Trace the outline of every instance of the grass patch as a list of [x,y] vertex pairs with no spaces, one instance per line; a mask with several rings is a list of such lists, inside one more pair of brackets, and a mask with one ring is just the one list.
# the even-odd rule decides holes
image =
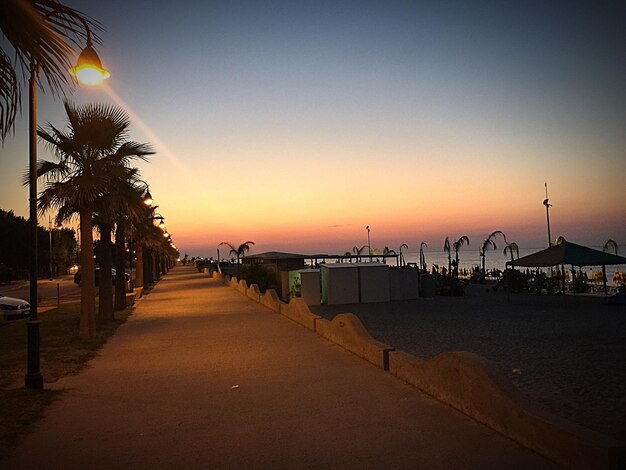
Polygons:
[[[46,408],[60,393],[49,390],[24,390],[23,386],[26,369],[27,348],[26,323],[22,320],[0,328],[0,456],[16,445],[20,436],[24,434],[43,417]],[[82,340],[79,336],[79,325],[80,305],[76,304],[62,304],[59,308],[40,314],[41,326],[41,367],[45,387],[64,376],[78,373],[112,335],[119,326],[127,320],[131,313],[131,308],[115,313],[115,321],[106,324],[98,325],[96,338],[92,340]]]

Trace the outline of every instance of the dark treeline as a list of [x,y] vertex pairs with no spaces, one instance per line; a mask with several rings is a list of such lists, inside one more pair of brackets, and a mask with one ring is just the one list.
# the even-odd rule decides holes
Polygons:
[[[27,279],[29,274],[30,252],[30,241],[28,220],[15,214],[11,211],[0,210],[0,282],[6,282],[16,279]],[[53,229],[51,233],[43,227],[38,227],[38,277],[47,277],[51,275],[65,274],[70,266],[76,262],[76,243],[74,231],[70,229]],[[50,249],[50,238],[52,238],[52,264]]]

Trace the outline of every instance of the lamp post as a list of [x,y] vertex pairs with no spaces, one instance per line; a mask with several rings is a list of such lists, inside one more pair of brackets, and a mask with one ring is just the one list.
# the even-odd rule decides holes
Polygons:
[[548,241],[548,247],[552,246],[550,229],[549,208],[553,205],[549,204],[549,202],[547,188],[547,182],[545,182],[545,189],[546,197],[544,201],[543,200],[543,204],[546,208],[547,225]]
[[[43,378],[40,368],[40,322],[37,314],[38,290],[37,282],[38,274],[37,231],[38,227],[37,212],[37,90],[37,82],[39,78],[39,66],[35,60],[31,59],[30,66],[29,93],[29,224],[31,241],[30,250],[30,317],[27,323],[27,372],[25,378],[25,388],[32,389],[43,389]],[[76,66],[71,68],[70,72],[81,83],[92,85],[97,85],[110,76],[109,72],[103,69],[101,62],[92,45],[90,31],[87,24],[83,21],[84,26],[87,33],[87,45],[79,56]]]
[[371,247],[370,232],[370,225],[366,226],[366,227],[368,239],[368,253],[370,261],[371,263],[372,259]]

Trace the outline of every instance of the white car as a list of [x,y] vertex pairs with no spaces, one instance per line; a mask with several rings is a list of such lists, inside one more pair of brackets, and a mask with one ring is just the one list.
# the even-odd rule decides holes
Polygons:
[[30,314],[30,304],[24,300],[0,295],[0,323],[26,318],[28,318]]

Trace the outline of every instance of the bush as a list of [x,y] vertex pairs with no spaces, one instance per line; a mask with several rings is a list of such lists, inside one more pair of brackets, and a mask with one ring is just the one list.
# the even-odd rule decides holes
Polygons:
[[0,284],[9,283],[15,279],[15,274],[13,269],[3,264],[0,264]]
[[210,261],[206,259],[201,258],[197,258],[195,262],[195,267],[197,268],[198,272],[202,273],[205,267],[208,267],[210,263]]
[[279,288],[277,279],[262,264],[244,264],[240,266],[238,279],[245,280],[249,286],[253,284],[257,284],[261,292],[264,292],[268,289],[274,289],[278,291]]
[[444,296],[463,296],[464,294],[466,284],[465,282],[453,277],[441,275],[435,275],[435,288],[436,294]]

